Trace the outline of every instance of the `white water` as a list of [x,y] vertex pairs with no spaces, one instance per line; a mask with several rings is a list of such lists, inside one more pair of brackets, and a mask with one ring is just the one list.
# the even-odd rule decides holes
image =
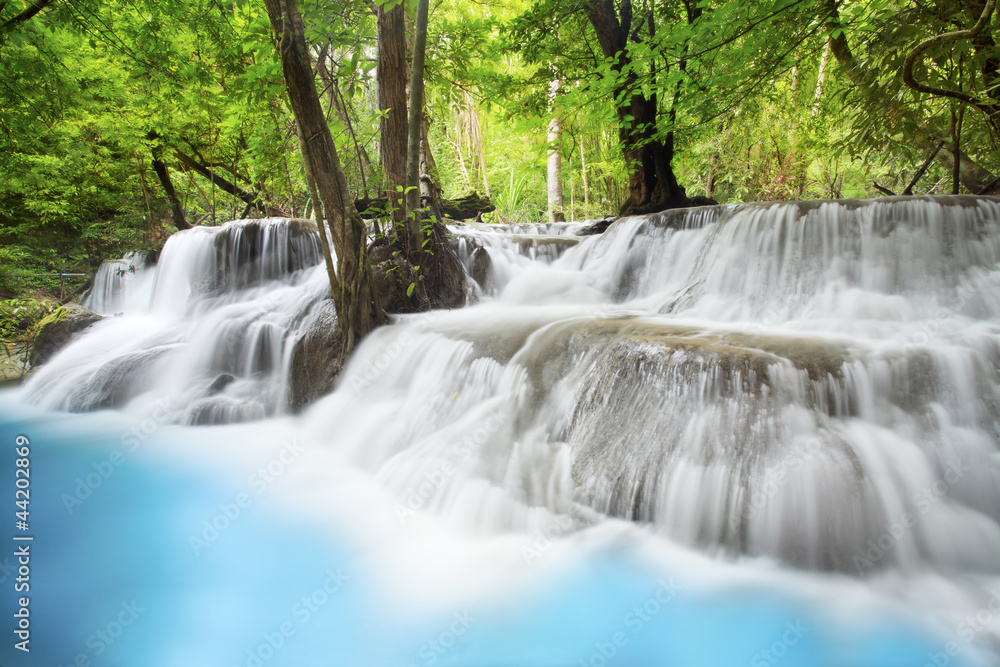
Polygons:
[[[767,574],[794,587],[806,580],[816,596],[843,596],[846,607],[875,599],[908,606],[945,636],[964,615],[982,609],[1000,582],[1000,207],[993,199],[941,198],[712,208],[620,220],[603,235],[575,238],[576,227],[504,230],[457,228],[461,253],[472,270],[474,239],[489,253],[491,269],[479,304],[462,310],[408,316],[371,334],[354,354],[335,391],[282,429],[297,433],[321,461],[298,493],[322,496],[323,478],[366,478],[363,505],[380,507],[378,534],[393,533],[396,517],[412,550],[412,522],[431,521],[430,558],[449,558],[446,534],[487,545],[501,535],[613,532],[616,518],[640,522],[642,548],[676,555],[675,544],[752,573],[775,562],[813,572]],[[304,314],[326,291],[322,268],[280,260],[249,271],[241,254],[216,245],[217,231],[196,229],[174,235],[163,252],[145,309],[103,322],[34,375],[25,391],[31,399],[50,408],[77,410],[113,406],[142,411],[164,400],[174,421],[193,423],[254,419],[282,412],[287,355]],[[1000,635],[1000,619],[992,617],[973,645],[989,653]],[[388,571],[407,572],[401,555],[379,551]],[[212,395],[208,389],[223,372],[235,379]]]
[[173,420],[185,423],[214,423],[258,419],[284,410],[290,336],[315,304],[329,294],[328,282],[317,265],[321,258],[318,235],[311,223],[277,219],[237,221],[215,228],[198,227],[172,236],[164,247],[156,267],[135,273],[133,280],[121,280],[117,262],[103,266],[95,281],[95,288],[85,300],[107,313],[129,306],[120,317],[107,318],[35,374],[26,390],[31,399],[51,409],[80,411],[123,406],[132,400],[164,401]]
[[94,285],[81,301],[81,305],[95,313],[102,315],[110,315],[127,310],[133,311],[143,307],[142,301],[126,303],[126,296],[145,293],[144,287],[132,287],[132,281],[146,282],[152,279],[151,272],[147,271],[147,254],[142,252],[130,252],[121,259],[103,262],[94,278]]

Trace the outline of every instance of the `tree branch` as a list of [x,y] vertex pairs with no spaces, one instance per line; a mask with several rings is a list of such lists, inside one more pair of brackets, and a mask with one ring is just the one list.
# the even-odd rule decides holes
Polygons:
[[0,30],[6,29],[12,25],[25,22],[29,20],[41,11],[53,3],[56,0],[39,0],[20,13],[0,25]]
[[974,96],[961,91],[954,91],[927,85],[914,79],[913,68],[927,49],[940,44],[959,40],[975,38],[989,22],[997,0],[987,0],[982,13],[976,23],[971,29],[948,32],[926,39],[916,45],[907,56],[903,64],[902,79],[907,86],[916,91],[940,97],[946,97],[958,100],[974,106],[982,111],[990,118],[997,114],[995,110]]
[[904,195],[912,195],[913,188],[926,171],[929,166],[945,143],[943,141],[939,141],[937,145],[914,175],[911,180],[902,193]]
[[884,194],[888,196],[896,196],[895,193],[880,185],[876,182],[872,182],[875,189]]

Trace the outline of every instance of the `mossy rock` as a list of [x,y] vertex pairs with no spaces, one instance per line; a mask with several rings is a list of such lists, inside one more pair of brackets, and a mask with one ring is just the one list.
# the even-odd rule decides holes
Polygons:
[[68,304],[59,308],[36,324],[32,333],[33,341],[29,357],[32,366],[37,366],[45,363],[79,334],[104,318],[76,304]]

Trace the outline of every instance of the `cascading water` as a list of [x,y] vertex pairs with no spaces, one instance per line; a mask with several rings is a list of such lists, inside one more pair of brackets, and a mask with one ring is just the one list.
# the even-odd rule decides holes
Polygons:
[[96,273],[93,285],[81,301],[81,305],[99,315],[112,315],[127,309],[132,310],[141,304],[126,304],[126,294],[131,293],[144,292],[140,289],[129,289],[133,280],[149,280],[149,274],[146,270],[152,259],[142,252],[130,252],[121,259],[103,262]]
[[[913,621],[947,639],[963,617],[990,608],[1000,576],[1000,199],[940,197],[711,207],[620,219],[601,235],[583,235],[584,224],[502,227],[457,224],[451,228],[480,301],[464,309],[405,316],[373,333],[355,350],[334,391],[298,417],[264,421],[259,432],[293,434],[314,457],[314,467],[295,478],[295,497],[310,498],[310,510],[334,512],[329,479],[353,474],[341,499],[359,503],[366,543],[382,544],[398,531],[405,546],[379,548],[373,560],[410,573],[401,553],[428,549],[441,559],[449,536],[436,551],[412,535],[414,516],[479,545],[526,533],[564,541],[610,529],[620,518],[641,526],[624,538],[652,550],[672,548],[823,596],[831,604],[871,610],[874,599],[915,610]],[[258,419],[284,411],[290,349],[328,291],[314,230],[296,222],[245,222],[175,234],[163,250],[144,310],[105,320],[35,373],[23,393],[46,408],[80,410],[117,406],[142,415],[163,400],[173,421],[199,424]],[[960,665],[1000,659],[999,608],[964,644]],[[823,663],[814,656],[793,664],[903,664],[850,658]],[[566,664],[599,664],[584,654]]]
[[121,266],[132,258],[102,265],[93,290],[85,301],[105,314],[127,304],[132,307],[120,316],[97,323],[93,332],[37,371],[25,390],[32,399],[50,408],[80,411],[122,406],[133,400],[159,401],[167,406],[173,420],[188,423],[221,423],[262,418],[282,409],[290,350],[289,337],[310,309],[330,291],[324,274],[317,269],[322,257],[315,225],[309,221],[278,219],[233,221],[217,228],[196,228],[174,235],[165,246],[155,268],[132,273],[134,280],[121,280]]
[[[1000,340],[995,322],[1000,314],[1000,209],[994,201],[952,199],[940,201],[848,202],[702,209],[620,221],[602,237],[587,238],[556,261],[542,261],[504,282],[500,272],[490,275],[500,293],[496,301],[465,311],[417,318],[415,323],[385,330],[372,353],[395,344],[406,370],[367,382],[373,363],[362,348],[341,382],[365,387],[360,397],[344,393],[326,404],[331,422],[348,423],[357,398],[370,405],[389,392],[407,397],[396,427],[369,436],[359,457],[393,468],[395,456],[415,457],[424,439],[469,414],[493,410],[505,426],[484,445],[468,474],[482,476],[525,507],[496,518],[498,528],[522,525],[513,515],[537,506],[581,516],[598,513],[651,523],[661,533],[695,547],[775,557],[807,567],[864,573],[866,545],[880,537],[885,525],[917,509],[914,497],[949,474],[962,476],[878,566],[970,567],[995,575],[1000,567],[1000,469],[997,464]],[[488,253],[525,261],[506,241],[482,241],[487,232],[475,233]],[[939,526],[948,526],[950,539],[942,544]]]

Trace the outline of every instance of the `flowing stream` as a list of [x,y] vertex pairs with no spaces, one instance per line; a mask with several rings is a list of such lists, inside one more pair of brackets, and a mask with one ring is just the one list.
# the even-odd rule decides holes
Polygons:
[[[297,341],[313,332],[328,289],[315,227],[298,220],[241,221],[172,235],[154,266],[136,255],[103,269],[84,305],[107,316],[41,368],[0,406],[36,429],[55,414],[64,440],[73,429],[111,433],[153,462],[253,489],[263,486],[270,512],[293,514],[340,544],[372,590],[357,599],[343,597],[343,628],[357,615],[371,622],[344,639],[340,660],[300,662],[289,651],[261,661],[258,636],[203,640],[224,661],[189,664],[260,664],[637,665],[1000,665],[1000,200],[967,196],[708,207],[619,219],[604,234],[588,235],[586,224],[452,227],[476,303],[463,309],[404,316],[370,334],[353,354],[334,391],[295,415],[288,386]],[[191,509],[178,532],[198,558],[217,541],[198,531],[203,514]],[[280,473],[254,477],[268,461],[282,461]]]

